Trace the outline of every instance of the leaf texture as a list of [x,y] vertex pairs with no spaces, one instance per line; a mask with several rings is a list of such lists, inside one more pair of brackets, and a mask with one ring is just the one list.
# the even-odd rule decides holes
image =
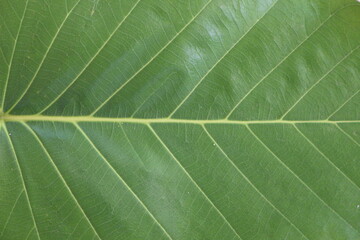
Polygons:
[[42,0],[0,0],[0,239],[8,240],[33,239],[168,239],[172,240],[199,239],[249,239],[360,240],[360,6],[355,0],[268,0],[260,1],[238,0],[185,0],[179,1],[131,0],[68,0],[60,1]]

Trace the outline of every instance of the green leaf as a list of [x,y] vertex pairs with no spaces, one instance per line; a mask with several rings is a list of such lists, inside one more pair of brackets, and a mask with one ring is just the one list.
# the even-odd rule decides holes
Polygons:
[[0,239],[9,240],[36,239],[170,239],[177,240],[200,239],[261,239],[360,240],[360,4],[353,0],[185,0],[181,1],[129,0],[0,0]]

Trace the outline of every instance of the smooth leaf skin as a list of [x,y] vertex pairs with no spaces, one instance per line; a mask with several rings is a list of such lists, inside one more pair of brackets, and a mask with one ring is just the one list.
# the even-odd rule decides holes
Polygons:
[[[1,203],[0,214],[1,233],[2,239],[24,239],[28,237],[30,239],[37,239],[34,229],[34,224],[31,217],[31,213],[29,208],[27,199],[20,173],[14,154],[12,151],[12,146],[8,139],[7,133],[1,128],[0,137],[1,142],[0,149],[1,156],[0,161],[0,180],[1,192],[0,199]],[[11,218],[7,217],[11,214]]]
[[353,0],[269,0],[261,1],[239,0],[185,0],[181,1],[129,0],[0,0],[0,240],[45,239],[117,239],[182,240],[225,239],[248,240],[253,239],[360,240],[360,5]]

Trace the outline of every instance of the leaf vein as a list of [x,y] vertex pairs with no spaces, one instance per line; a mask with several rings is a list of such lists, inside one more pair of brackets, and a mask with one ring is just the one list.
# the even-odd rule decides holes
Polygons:
[[94,115],[108,102],[119,92],[137,76],[144,69],[160,54],[180,35],[204,10],[213,0],[209,0],[200,10],[196,15],[194,15],[192,19],[186,24],[184,26],[180,31],[176,33],[172,39],[165,45],[144,65],[127,80],[118,88],[103,102],[89,115],[92,116]]
[[1,238],[4,232],[5,231],[8,224],[11,218],[13,212],[16,206],[18,201],[22,195],[24,191],[25,190],[22,190],[16,199],[12,207],[9,215],[6,220],[3,228],[0,234],[0,238]]
[[80,2],[82,0],[78,0],[78,1],[73,7],[67,14],[59,27],[56,32],[47,49],[39,65],[36,70],[34,75],[31,79],[29,83],[18,99],[15,102],[7,111],[7,113],[11,112],[13,108],[15,108],[17,104],[18,104],[28,91],[33,83],[39,72],[45,60],[57,37],[65,23],[68,18],[71,14],[72,12]]
[[153,134],[164,148],[176,162],[177,164],[183,171],[191,181],[201,193],[214,209],[220,216],[224,221],[224,223],[226,223],[234,233],[240,240],[242,239],[235,229],[233,227],[226,218],[221,212],[215,205],[208,197],[198,184],[195,181],[190,174],[183,166],[180,162],[174,155],[171,151],[163,141],[160,137],[151,126],[150,124],[147,124],[148,127]]
[[36,229],[37,236],[39,240],[41,239],[40,236],[35,218],[33,211],[28,193],[24,179],[21,167],[12,141],[9,135],[9,133],[5,124],[4,125],[5,132],[8,137],[11,149],[12,149],[13,155],[16,161],[16,163],[19,173],[23,187],[27,201],[30,212],[34,225],[35,231]]
[[284,113],[280,119],[282,119],[286,118],[286,114],[287,116],[291,111],[312,89],[316,86],[326,77],[334,70],[336,69],[336,67],[350,56],[360,47],[360,45],[358,46],[352,50],[347,54],[338,62],[332,67],[331,67],[329,71],[328,71],[317,81],[301,96],[300,97],[288,110]]
[[360,143],[359,143],[350,135],[342,128],[338,125],[340,124],[335,124],[338,129],[352,141],[358,146],[360,147]]
[[304,237],[309,240],[309,238],[292,222],[269,200],[251,181],[238,167],[234,162],[227,154],[214,138],[212,136],[208,131],[204,125],[202,125],[203,128],[206,133],[209,137],[215,144],[216,146],[230,163],[240,174],[252,187],[266,202],[288,222],[292,226]]
[[332,113],[331,113],[327,119],[328,120],[330,119],[339,111],[349,102],[360,92],[360,89],[357,91],[352,95],[342,104]]
[[[7,87],[10,75],[13,59],[17,45],[19,34],[20,36],[20,31],[22,27],[23,23],[23,20],[25,16],[25,12],[26,13],[29,0],[27,0],[25,5],[23,15],[20,21],[19,28],[16,36],[14,41],[14,47],[13,47],[11,55],[9,64],[8,65],[7,77],[6,78],[5,83],[1,97],[1,102],[0,111],[3,111],[4,109],[5,100],[6,96]],[[8,26],[6,25],[5,25],[6,27]],[[9,32],[11,33],[10,30]]]
[[261,78],[259,82],[258,82],[241,98],[237,104],[233,107],[225,118],[226,119],[228,119],[232,114],[247,97],[273,72],[281,65],[298,49],[306,42],[326,23],[338,12],[346,7],[348,6],[346,6],[338,10],[332,14],[323,22],[312,32],[301,42],[287,55],[273,68],[266,74]]
[[38,143],[49,160],[54,169],[63,183],[78,207],[82,214],[86,219],[96,236],[100,239],[101,239],[98,233],[83,209],[72,191],[66,181],[55,163],[50,154],[46,148],[43,143],[38,136],[32,129],[29,125],[23,122],[22,121],[22,125],[31,133]]
[[275,157],[281,165],[282,165],[299,181],[325,206],[351,228],[355,231],[355,232],[360,233],[356,228],[355,228],[345,219],[336,211],[330,206],[316,193],[295,173],[272,151],[257,135],[253,132],[251,128],[247,125],[247,127],[251,134],[258,140],[261,145]]
[[104,161],[109,168],[118,178],[135,198],[138,202],[149,215],[153,220],[160,228],[170,240],[172,240],[171,236],[168,233],[165,229],[150,211],[147,207],[125,181],[120,175],[113,167],[105,157],[95,145],[91,139],[88,136],[77,123],[72,123],[96,152]]
[[122,19],[118,25],[114,30],[109,36],[103,44],[97,51],[93,57],[88,61],[84,67],[77,76],[73,79],[59,95],[46,106],[40,111],[36,114],[40,114],[47,110],[49,108],[73,85],[86,70],[96,58],[105,47],[115,34],[120,28],[127,18],[129,17],[140,1],[141,0],[137,0],[137,1],[133,6],[126,16]]
[[295,123],[294,125],[293,125],[296,130],[311,146],[327,160],[330,164],[331,165],[342,175],[350,182],[360,190],[360,186],[359,186],[349,177],[337,166],[317,147],[314,142],[309,139],[296,125]]
[[176,107],[169,115],[168,118],[172,118],[172,117],[176,112],[185,102],[192,94],[197,88],[201,83],[216,66],[231,52],[252,29],[262,20],[279,1],[280,0],[277,0],[277,1],[273,3],[265,13],[244,33],[225,53],[222,57],[220,57],[217,61],[206,73],[197,83],[194,87],[182,101]]

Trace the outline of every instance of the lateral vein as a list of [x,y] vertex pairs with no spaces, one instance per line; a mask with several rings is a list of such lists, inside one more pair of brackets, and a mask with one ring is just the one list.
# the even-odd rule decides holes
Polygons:
[[249,131],[265,149],[274,156],[276,160],[292,174],[302,185],[306,188],[326,207],[341,220],[352,229],[358,233],[360,233],[360,232],[332,207],[322,198],[306,183],[282,160],[281,160],[279,156],[272,151],[255,133],[248,125],[247,128]]
[[33,211],[30,201],[28,193],[24,179],[22,171],[17,155],[15,151],[15,148],[11,139],[9,135],[9,133],[4,123],[4,128],[7,136],[14,156],[21,180],[24,190],[28,205],[33,223],[34,223],[34,228],[35,228],[38,239],[41,240],[37,225]]
[[167,237],[168,239],[173,240],[172,238],[162,225],[155,217],[144,203],[132,189],[127,183],[113,167],[107,159],[100,151],[95,145],[93,142],[83,130],[77,123],[74,123],[75,128],[77,129],[88,143],[94,150],[103,160],[105,163],[124,185],[126,188],[143,208],[145,211],[153,220],[163,232]]
[[43,143],[34,131],[35,130],[31,129],[29,125],[24,123],[23,125],[38,142],[40,146],[49,160],[50,160],[51,165],[53,166],[59,177],[63,183],[78,207],[80,211],[83,215],[89,224],[91,228],[97,237],[101,240],[101,239],[93,224],[91,222],[89,218],[78,201],[74,194],[65,180],[62,174],[58,168],[50,154],[46,148]]
[[183,171],[200,192],[214,209],[220,216],[233,232],[238,238],[238,239],[242,240],[242,239],[239,234],[234,228],[232,225],[226,218],[223,214],[216,206],[213,202],[202,189],[193,178],[190,174],[175,156],[173,153],[167,146],[160,137],[151,126],[152,125],[148,125],[149,129],[166,151],[175,161],[177,164]]
[[304,237],[308,240],[309,240],[309,238],[287,217],[264,195],[254,184],[240,169],[228,155],[224,150],[208,131],[204,125],[203,127],[204,130],[208,136],[220,151],[223,155],[235,169],[250,185],[269,205],[293,227]]

